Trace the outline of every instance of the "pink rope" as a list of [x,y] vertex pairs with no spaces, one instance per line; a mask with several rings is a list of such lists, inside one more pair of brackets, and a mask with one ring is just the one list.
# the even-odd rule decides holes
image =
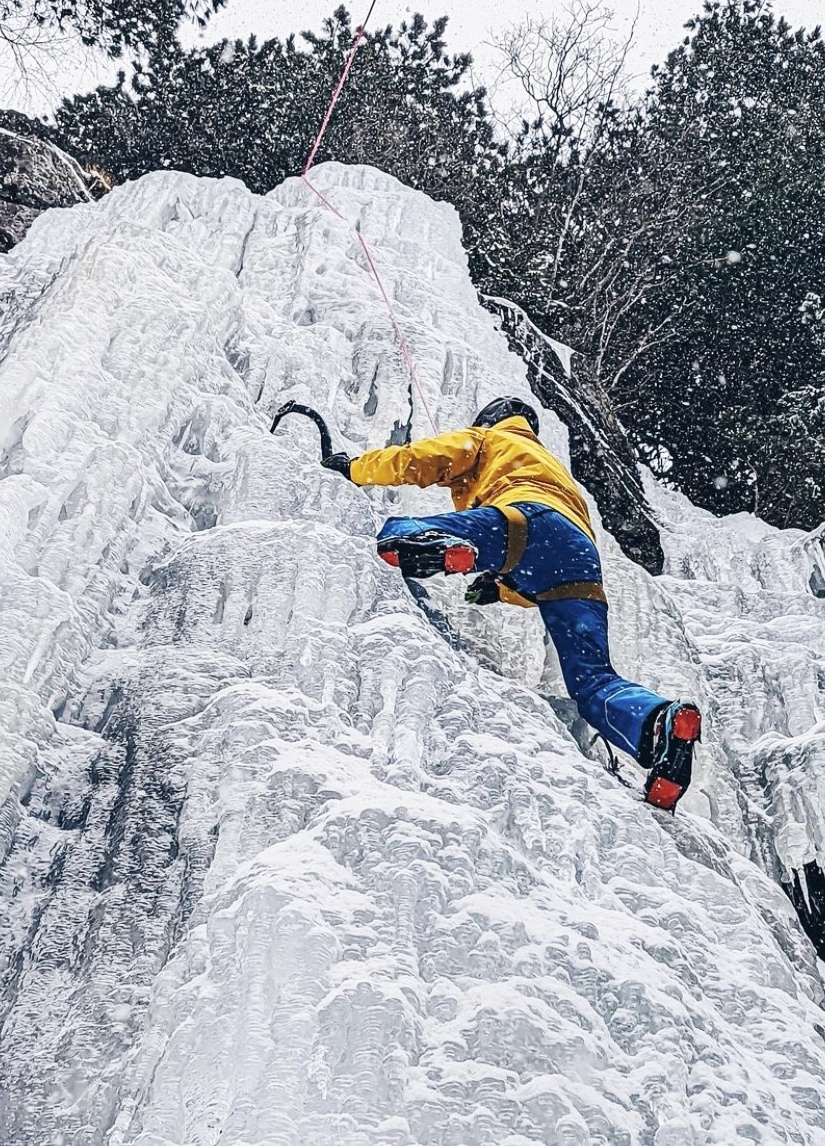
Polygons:
[[306,176],[302,175],[301,178],[305,185],[320,199],[321,203],[329,209],[337,218],[346,223],[348,222],[345,218],[335,207],[309,180]]
[[[309,181],[307,174],[312,166],[334,110],[350,71],[359,45],[376,2],[374,0],[362,25],[358,28],[356,38],[347,58],[345,65],[302,173],[301,178],[306,185],[333,214],[342,221],[347,222],[345,218],[325,196]],[[360,230],[355,228],[369,268],[375,280],[388,311],[390,320],[402,357],[434,433],[437,433],[436,424],[431,414],[422,388],[419,382],[411,354],[369,247]]]
[[325,115],[302,173],[304,176],[310,170],[327,128],[333,112],[347,79],[360,43],[364,35],[367,23],[375,6],[376,0],[373,0],[366,18],[361,26],[357,30],[357,34],[347,58],[346,63],[331,99]]
[[437,429],[425,398],[423,390],[419,382],[412,357],[379,273],[370,250],[359,229],[357,234],[368,263],[388,310],[390,320],[404,360],[414,386],[417,392],[434,433],[437,434]]

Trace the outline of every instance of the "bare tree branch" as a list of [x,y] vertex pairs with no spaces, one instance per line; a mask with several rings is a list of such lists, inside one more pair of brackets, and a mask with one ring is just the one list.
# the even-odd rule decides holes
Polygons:
[[514,82],[519,95],[506,114],[497,111],[499,122],[512,138],[518,138],[521,125],[525,123],[541,124],[545,145],[552,149],[557,160],[563,160],[573,151],[592,146],[604,129],[611,110],[625,103],[629,89],[627,57],[635,35],[636,20],[624,42],[617,42],[611,34],[612,11],[599,0],[572,0],[561,17],[536,21],[529,17],[493,42],[502,64],[493,86],[495,102],[504,103],[507,97],[505,80]]
[[33,12],[17,7],[0,7],[0,99],[5,105],[38,103],[53,104],[58,102],[64,93],[65,78],[68,64],[73,71],[95,71],[95,63],[100,60],[100,53],[81,43],[77,35],[57,29],[53,24],[36,18]]

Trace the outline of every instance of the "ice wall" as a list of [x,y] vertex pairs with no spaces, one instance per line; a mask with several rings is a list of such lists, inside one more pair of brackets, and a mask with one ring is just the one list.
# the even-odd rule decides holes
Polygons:
[[[117,190],[100,205],[46,214],[1,268],[4,305],[0,375],[0,638],[3,808],[0,823],[0,1142],[25,1146],[519,1146],[825,1143],[825,1020],[818,964],[788,900],[758,853],[732,746],[769,728],[790,739],[815,734],[812,678],[801,680],[802,653],[786,656],[795,679],[762,694],[777,709],[798,695],[794,726],[758,713],[745,729],[749,680],[728,687],[721,663],[759,610],[765,643],[797,648],[803,626],[785,624],[787,542],[754,546],[749,522],[729,559],[709,520],[669,498],[672,577],[653,582],[603,538],[618,663],[656,688],[694,694],[711,709],[710,732],[694,789],[676,820],[654,812],[581,752],[549,701],[562,695],[535,616],[515,609],[469,610],[453,582],[432,590],[433,606],[450,624],[445,639],[374,554],[373,532],[386,514],[440,509],[444,491],[361,491],[318,468],[316,429],[298,418],[270,437],[270,413],[289,397],[317,405],[350,451],[432,431],[422,397],[412,390],[355,233],[296,180],[259,199],[238,184],[163,173]],[[439,430],[456,426],[500,392],[528,395],[523,367],[474,298],[454,212],[372,170],[328,165],[314,173],[318,185],[369,238],[414,355],[428,409]],[[755,553],[771,551],[771,583],[741,580]],[[564,429],[547,413],[543,440],[564,455]]]
[[663,584],[676,603],[697,664],[712,728],[707,757],[714,769],[714,780],[706,785],[710,812],[728,836],[787,888],[818,951],[825,958],[825,618],[825,601],[814,596],[809,585],[818,550],[816,540],[794,530],[778,531],[744,513],[720,520],[690,505],[684,497],[657,488],[651,480],[649,489],[662,521],[667,564]]

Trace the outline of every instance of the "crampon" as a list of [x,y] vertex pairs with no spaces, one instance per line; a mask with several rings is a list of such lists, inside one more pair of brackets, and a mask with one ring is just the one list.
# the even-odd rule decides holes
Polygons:
[[422,579],[439,574],[469,573],[474,570],[477,551],[468,541],[435,530],[430,530],[412,536],[388,538],[378,542],[378,555],[388,564],[399,569],[405,578]]
[[696,706],[690,703],[674,702],[662,710],[657,717],[653,733],[653,761],[645,786],[645,800],[652,805],[672,812],[690,784],[694,746],[701,737],[701,714]]

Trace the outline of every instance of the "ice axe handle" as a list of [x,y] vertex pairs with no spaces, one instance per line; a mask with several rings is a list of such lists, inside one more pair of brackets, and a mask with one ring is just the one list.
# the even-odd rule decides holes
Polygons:
[[330,432],[324,419],[317,411],[310,407],[290,400],[276,412],[270,432],[274,431],[286,415],[294,413],[303,415],[311,419],[317,426],[320,434],[321,444],[321,457],[323,461],[334,453]]

